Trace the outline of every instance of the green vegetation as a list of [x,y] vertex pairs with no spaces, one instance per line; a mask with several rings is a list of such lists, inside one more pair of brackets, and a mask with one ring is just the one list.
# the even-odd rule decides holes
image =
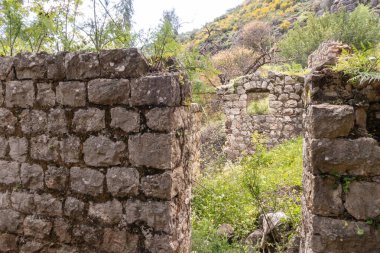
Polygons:
[[248,114],[257,115],[261,115],[268,114],[269,112],[269,97],[265,97],[251,102],[249,104],[247,107],[247,112]]
[[[193,200],[193,250],[199,252],[242,252],[242,246],[237,243],[244,238],[257,227],[260,214],[270,212],[283,211],[289,216],[292,229],[297,228],[301,218],[300,201],[300,195],[302,167],[302,142],[301,138],[284,143],[269,151],[263,148],[262,138],[255,134],[253,139],[257,149],[256,154],[245,158],[241,163],[223,171],[204,176],[194,187]],[[228,244],[226,238],[222,238],[216,234],[217,227],[224,223],[231,224],[235,230],[234,239],[235,243]]]
[[367,49],[359,50],[355,48],[353,49],[353,53],[346,51],[345,50],[340,58],[337,65],[333,67],[333,71],[341,71],[345,74],[350,77],[350,82],[361,85],[362,84],[374,82],[380,82],[380,43],[377,48],[373,49]]
[[285,58],[306,66],[308,57],[312,52],[316,50],[321,43],[328,40],[335,40],[352,45],[358,48],[365,44],[365,46],[376,45],[380,40],[380,20],[374,12],[370,11],[368,7],[360,5],[351,13],[346,12],[332,13],[334,14],[327,13],[320,17],[311,14],[307,19],[306,25],[296,24],[294,29],[289,31],[285,36],[278,44],[281,53]]

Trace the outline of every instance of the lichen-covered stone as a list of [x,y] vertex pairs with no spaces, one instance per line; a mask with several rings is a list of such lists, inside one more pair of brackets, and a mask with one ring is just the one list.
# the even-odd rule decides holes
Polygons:
[[86,195],[97,196],[103,193],[103,187],[104,175],[98,171],[86,168],[82,168],[74,167],[70,169],[70,187],[72,191]]
[[13,235],[14,234],[1,233],[0,236],[0,247],[3,252],[13,252],[17,250],[17,236]]
[[42,194],[40,195],[35,195],[34,200],[34,201],[36,208],[36,213],[39,214],[43,215],[52,216],[53,217],[62,216],[63,208],[62,200],[59,199],[50,194]]
[[130,224],[140,221],[145,222],[148,226],[152,228],[156,231],[161,231],[167,233],[172,233],[174,229],[176,224],[174,224],[175,220],[175,212],[173,208],[173,203],[169,202],[160,202],[154,201],[146,202],[142,202],[138,200],[128,200],[124,205],[125,210],[125,214],[124,219]]
[[0,184],[8,185],[20,183],[20,176],[19,172],[20,164],[16,162],[12,162],[4,161],[0,160]]
[[66,78],[69,80],[81,80],[85,79],[96,78],[100,76],[100,68],[98,56],[98,53],[86,52],[72,52],[74,53],[69,53],[65,55]]
[[173,134],[164,134],[146,133],[141,135],[130,136],[128,144],[129,146],[129,159],[133,166],[142,166],[151,167],[159,169],[174,169],[178,163],[181,153],[178,142]]
[[39,239],[43,239],[49,236],[50,233],[52,229],[52,223],[46,220],[40,219],[32,216],[28,216],[24,219],[23,226],[23,231],[25,236],[30,236]]
[[8,142],[6,138],[0,136],[0,158],[5,158],[7,154],[8,150]]
[[119,223],[121,221],[123,212],[122,207],[122,205],[118,200],[114,199],[110,201],[103,203],[90,203],[89,212],[89,216],[98,219],[102,222],[108,225],[115,225]]
[[53,135],[64,134],[68,132],[67,125],[67,121],[66,114],[65,110],[57,108],[58,109],[52,109],[49,111],[47,128],[49,133]]
[[68,197],[65,202],[64,209],[64,213],[67,217],[68,216],[79,218],[82,217],[84,213],[85,203],[77,199],[72,197]]
[[88,96],[91,103],[103,105],[118,105],[116,104],[128,105],[129,101],[129,97],[130,89],[129,81],[126,79],[97,79],[91,80],[88,84]]
[[36,164],[31,165],[26,163],[21,164],[20,173],[21,182],[24,187],[28,189],[35,190],[43,189],[44,185],[44,172],[41,166],[40,166]]
[[114,167],[109,169],[108,169],[106,177],[107,181],[107,186],[108,190],[114,197],[118,197],[135,196],[138,194],[139,186],[139,173],[136,169],[132,168],[120,167]]
[[71,232],[71,225],[65,220],[61,218],[57,218],[59,219],[54,220],[53,229],[54,234],[56,235],[59,241],[59,242],[66,243],[70,243],[72,239]]
[[17,212],[13,210],[7,209],[3,209],[5,210],[0,210],[0,218],[1,216],[0,223],[0,232],[4,232],[15,233],[17,232],[19,228],[22,223],[22,216]]
[[46,77],[47,70],[46,67],[46,60],[47,54],[45,53],[36,53],[38,54],[30,53],[24,53],[22,54],[18,54],[15,58],[15,67],[17,78],[21,80],[24,79],[42,79]]
[[45,183],[47,188],[57,190],[62,190],[66,188],[68,182],[69,176],[69,170],[65,168],[61,167],[52,166],[48,166],[48,168],[45,173]]
[[79,162],[81,154],[81,145],[80,138],[75,136],[69,136],[65,138],[60,142],[60,151],[61,151],[60,155],[62,160],[66,163],[74,163]]
[[13,76],[12,70],[14,66],[14,58],[12,57],[1,57],[0,60],[0,80],[7,80],[8,78]]
[[127,110],[121,107],[111,108],[111,118],[112,120],[110,124],[111,127],[116,129],[120,129],[127,133],[136,132],[140,131],[140,113],[128,110]]
[[0,106],[2,106],[4,102],[4,93],[1,81],[0,82]]
[[310,131],[314,138],[334,138],[347,136],[353,128],[355,120],[354,110],[352,106],[345,105],[341,105],[319,104],[319,105],[311,105],[308,111],[310,115],[311,122],[309,123]]
[[83,110],[79,110],[74,114],[73,123],[73,128],[76,132],[83,133],[90,132],[99,131],[105,128],[105,112],[106,111],[95,108],[89,108],[91,109]]
[[72,81],[70,82],[60,82],[56,89],[56,97],[57,103],[61,104],[62,105],[74,107],[82,107],[86,105],[86,92],[85,83],[77,81]]
[[358,220],[365,220],[372,219],[380,215],[380,183],[376,182],[356,182],[349,183],[348,188],[348,192],[346,193],[346,197],[345,206],[348,212]]
[[[152,253],[158,253],[162,252],[169,253],[173,253],[177,252],[180,245],[178,244],[180,244],[173,236],[167,235],[160,235],[156,234],[158,235],[148,235],[144,242],[144,246],[149,249]],[[181,246],[185,248],[183,244],[181,242]]]
[[27,159],[28,151],[28,142],[26,138],[11,137],[8,141],[9,149],[9,156],[14,160],[19,162],[23,162]]
[[117,165],[121,164],[121,160],[125,157],[125,152],[126,146],[122,141],[114,142],[111,140],[104,136],[97,136],[99,137],[92,136],[85,141],[83,145],[84,160],[87,165],[99,167],[106,166],[110,166]]
[[104,231],[103,239],[101,249],[108,253],[133,253],[138,251],[138,244],[139,240],[138,235],[129,233],[129,232],[122,230],[115,229],[109,228],[105,228]]
[[41,135],[41,136],[31,138],[31,154],[30,154],[32,159],[46,161],[58,161],[59,157],[60,142],[59,142],[58,138],[54,137],[49,137],[45,135]]
[[105,78],[134,78],[139,77],[147,73],[149,69],[149,67],[146,61],[142,56],[140,52],[135,48],[128,49],[122,49],[106,50],[102,50],[99,54],[100,63],[101,67],[101,76]]
[[133,80],[131,83],[131,102],[130,100],[132,106],[155,105],[160,105],[173,106],[180,105],[181,101],[181,94],[179,81],[175,75],[168,75],[166,76],[153,76],[143,77],[139,79]]
[[6,85],[5,102],[7,107],[11,108],[15,107],[24,108],[29,108],[33,106],[35,98],[34,88],[33,81],[10,81],[5,83]]
[[2,119],[0,122],[0,132],[1,134],[5,134],[9,133],[10,134],[14,133],[15,129],[15,126],[17,122],[17,118],[14,116],[12,112],[6,109],[0,108],[0,118]]
[[65,79],[66,75],[65,60],[65,56],[68,52],[58,52],[57,54],[53,55],[49,55],[46,57],[47,73],[47,78],[51,80],[61,80]]
[[54,106],[56,102],[56,98],[55,93],[52,88],[52,84],[50,83],[37,83],[37,91],[36,102],[39,106],[44,107],[52,107]]
[[22,131],[26,134],[37,134],[42,133],[46,131],[47,125],[47,115],[45,112],[37,110],[26,110],[22,111],[19,117],[20,117],[20,123]]
[[12,208],[17,211],[26,214],[30,214],[34,212],[35,211],[34,194],[23,192],[18,192],[14,191],[13,193],[12,191],[11,197],[10,199]]

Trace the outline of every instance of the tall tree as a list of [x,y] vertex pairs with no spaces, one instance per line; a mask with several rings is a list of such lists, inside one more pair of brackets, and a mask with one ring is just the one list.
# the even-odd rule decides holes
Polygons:
[[170,9],[172,10],[165,10],[163,13],[163,22],[168,22],[170,23],[175,34],[177,36],[179,32],[179,30],[181,26],[180,20],[178,16],[175,11],[175,9]]
[[115,6],[115,7],[117,10],[117,11],[122,13],[122,21],[123,19],[122,26],[124,27],[128,26],[131,27],[132,16],[134,12],[133,5],[133,0],[119,0],[119,1]]

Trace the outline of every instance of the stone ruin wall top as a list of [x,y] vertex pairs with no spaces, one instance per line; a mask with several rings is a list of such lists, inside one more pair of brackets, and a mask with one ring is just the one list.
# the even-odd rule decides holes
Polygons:
[[192,164],[196,150],[192,133],[194,127],[189,104],[191,85],[177,73],[156,74],[150,73],[148,65],[136,49],[103,50],[99,53],[87,52],[48,54],[22,54],[15,57],[0,57],[0,252],[54,252],[58,253],[93,252],[123,253],[130,252],[188,252],[190,245],[190,181]]

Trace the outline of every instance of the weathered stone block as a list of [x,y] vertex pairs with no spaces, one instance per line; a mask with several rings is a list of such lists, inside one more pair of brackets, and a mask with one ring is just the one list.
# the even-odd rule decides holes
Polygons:
[[325,177],[318,177],[314,176],[310,173],[304,172],[303,179],[304,196],[306,205],[313,214],[325,216],[337,216],[343,214],[344,208],[342,198],[342,187],[338,181],[335,178],[327,176]]
[[61,109],[51,109],[48,116],[48,121],[47,128],[49,133],[53,135],[62,134],[64,134],[68,132],[67,127],[67,122],[65,110]]
[[92,247],[99,247],[101,242],[102,234],[102,230],[96,227],[87,225],[75,225],[73,229],[73,235],[75,242],[80,244],[82,245],[87,244],[91,246]]
[[136,169],[132,168],[125,168],[116,167],[108,169],[106,177],[107,181],[107,187],[109,192],[115,197],[119,197],[134,196],[138,194],[139,186],[139,173]]
[[147,126],[151,129],[157,131],[170,131],[179,129],[187,126],[188,114],[184,107],[178,108],[154,108],[150,110],[145,114],[147,121]]
[[23,231],[25,236],[30,236],[39,239],[43,239],[49,236],[52,229],[52,223],[46,220],[41,219],[31,216],[27,216],[24,221],[23,224]]
[[82,217],[84,213],[85,203],[77,199],[72,197],[68,197],[65,202],[64,209],[64,213],[67,217],[68,216],[79,218]]
[[128,49],[124,49],[104,50],[99,53],[99,56],[101,68],[101,76],[105,78],[134,78],[142,76],[148,72],[149,67],[146,61],[142,56],[140,52],[135,48]]
[[15,233],[17,232],[22,222],[22,216],[18,212],[8,209],[4,209],[6,210],[0,210],[0,232],[4,232]]
[[348,192],[346,196],[345,206],[348,212],[358,220],[366,220],[380,216],[380,183],[362,182],[358,182],[356,181],[349,184],[349,188]]
[[56,98],[55,93],[52,88],[52,84],[50,83],[37,83],[37,93],[36,102],[39,106],[46,107],[52,107],[54,106],[56,102]]
[[21,164],[20,173],[21,182],[24,187],[28,189],[35,190],[43,189],[44,185],[43,183],[44,179],[44,172],[41,166],[40,166],[36,164],[31,165],[26,163]]
[[59,219],[54,220],[53,231],[54,233],[57,237],[59,241],[59,242],[66,243],[70,243],[72,239],[71,232],[71,226],[68,222],[61,218],[57,218]]
[[34,196],[34,195],[29,193],[23,192],[12,192],[11,197],[10,199],[12,208],[17,211],[22,213],[29,214],[30,214],[35,211]]
[[114,225],[118,224],[121,220],[123,214],[122,205],[118,200],[114,199],[110,201],[103,203],[90,203],[89,212],[89,216],[98,219],[105,224],[110,225]]
[[24,244],[22,245],[20,249],[20,253],[31,253],[42,252],[40,251],[44,248],[44,244],[40,242],[34,240],[32,241],[28,241]]
[[135,166],[142,166],[151,167],[159,169],[174,169],[178,164],[181,156],[181,152],[179,146],[178,139],[177,141],[174,134],[164,134],[146,133],[141,135],[130,136],[128,144],[129,146],[129,154],[130,162]]
[[33,106],[35,97],[34,90],[33,82],[31,81],[8,81],[10,82],[6,82],[6,87],[5,102],[7,107],[14,108],[12,107],[28,108]]
[[20,164],[16,162],[12,162],[2,161],[0,159],[0,184],[3,184],[8,185],[20,183],[20,177],[19,172]]
[[144,191],[145,196],[155,198],[170,200],[174,197],[180,192],[182,191],[185,185],[184,178],[183,168],[178,168],[173,171],[168,171],[162,174],[146,176],[147,177],[142,178],[141,182],[141,186],[143,193]]
[[71,81],[73,82],[60,82],[56,89],[56,99],[59,104],[74,107],[82,107],[86,105],[86,92],[85,83],[76,81]]
[[8,141],[9,147],[9,156],[14,160],[19,162],[23,162],[27,159],[28,151],[28,142],[26,138],[11,137]]
[[307,222],[310,222],[309,228],[311,228],[310,234],[307,239],[305,252],[314,252],[318,253],[331,252],[338,253],[359,252],[377,253],[380,249],[378,242],[380,239],[380,232],[374,227],[372,227],[364,222],[358,222],[328,218],[316,216],[312,216]]
[[119,107],[115,108],[111,108],[111,116],[112,120],[110,124],[111,128],[118,128],[122,130],[127,133],[136,132],[140,131],[140,114],[137,112],[132,111]]
[[81,133],[91,132],[95,131],[99,131],[105,128],[105,112],[106,111],[95,108],[89,108],[91,109],[83,110],[79,110],[74,114],[73,123],[72,121],[74,131]]
[[14,58],[12,57],[1,57],[0,60],[0,80],[6,80],[12,77],[14,77],[12,71],[12,70],[14,66]]
[[126,146],[123,142],[119,141],[120,142],[114,142],[106,137],[102,136],[96,137],[92,136],[85,141],[83,145],[84,160],[88,165],[97,167],[117,165],[121,164],[122,159],[125,157],[125,152]]
[[129,96],[130,90],[129,80],[125,79],[97,79],[95,80],[91,80],[88,84],[88,96],[90,102],[96,104],[105,105],[128,104],[129,100]]
[[97,196],[103,193],[103,187],[104,175],[98,171],[86,168],[82,168],[74,167],[70,169],[70,182],[71,190],[72,190],[79,193],[93,196]]
[[62,200],[59,199],[55,197],[50,194],[43,194],[41,195],[35,195],[34,200],[34,201],[36,208],[36,213],[38,214],[57,217],[58,216],[62,216],[63,208]]
[[175,215],[174,204],[170,202],[158,202],[154,201],[146,202],[142,202],[138,200],[129,200],[124,203],[125,213],[124,218],[128,224],[132,224],[139,221],[145,222],[148,226],[152,228],[156,231],[161,231],[170,234],[174,232],[176,219]]
[[0,136],[0,158],[5,158],[8,152],[8,142],[6,138]]
[[320,104],[310,106],[308,110],[308,117],[310,120],[309,124],[308,129],[314,138],[334,138],[347,136],[351,131],[354,126],[355,116],[353,107],[346,105],[340,105]]
[[352,140],[346,139],[327,140],[329,139],[312,140],[310,149],[311,153],[311,165],[312,173],[316,173],[320,172],[325,173],[333,173],[353,175],[379,175],[380,173],[379,169],[380,163],[380,148],[375,140],[371,138],[360,138]]
[[58,161],[59,157],[60,141],[59,143],[58,138],[54,137],[49,137],[45,135],[42,135],[37,137],[31,138],[31,154],[32,159],[46,161]]
[[131,81],[131,106],[155,105],[159,105],[174,106],[181,104],[181,96],[180,85],[175,75],[169,75],[165,76],[153,76],[145,77]]
[[67,136],[69,137],[63,139],[60,143],[61,159],[66,163],[74,163],[79,162],[80,157],[81,153],[81,146],[80,139],[79,137],[71,136]]
[[47,70],[46,65],[46,60],[47,54],[45,53],[39,53],[35,54],[31,53],[25,53],[21,54],[18,54],[15,58],[15,66],[16,74],[18,79],[42,79],[46,77]]
[[173,253],[178,252],[178,249],[181,244],[181,249],[185,249],[186,248],[182,243],[180,244],[178,240],[172,236],[166,235],[150,235],[150,236],[146,238],[144,242],[144,246],[149,249],[152,253],[158,253],[162,252],[169,253]]
[[0,234],[0,248],[2,251],[3,252],[13,252],[17,250],[17,238],[15,235],[9,234]]
[[17,122],[17,118],[14,116],[12,112],[6,109],[2,108],[0,108],[0,118],[2,119],[0,122],[0,133],[3,134],[10,134],[14,133],[15,129],[15,126]]
[[45,112],[37,110],[23,110],[20,115],[20,123],[23,133],[28,134],[37,134],[42,133],[46,131],[47,123],[47,115]]
[[47,73],[47,79],[56,80],[60,80],[58,81],[65,79],[66,75],[65,60],[65,56],[67,52],[57,52],[59,53],[53,55],[49,55],[46,57]]
[[65,168],[61,167],[49,166],[46,172],[45,173],[45,183],[47,188],[57,190],[63,191],[66,187],[68,182],[69,174],[69,170]]
[[1,192],[0,195],[0,209],[6,209],[11,207],[10,198],[10,194],[7,190],[7,192]]
[[69,80],[80,80],[87,79],[96,78],[100,76],[100,68],[98,56],[98,53],[84,52],[75,52],[73,53],[69,53],[65,55],[66,78]]
[[3,106],[4,100],[4,93],[2,85],[2,83],[0,80],[0,106]]
[[131,253],[138,252],[138,244],[139,240],[138,235],[134,234],[132,234],[126,231],[109,228],[105,228],[104,231],[102,246],[102,250],[103,250],[108,253]]

